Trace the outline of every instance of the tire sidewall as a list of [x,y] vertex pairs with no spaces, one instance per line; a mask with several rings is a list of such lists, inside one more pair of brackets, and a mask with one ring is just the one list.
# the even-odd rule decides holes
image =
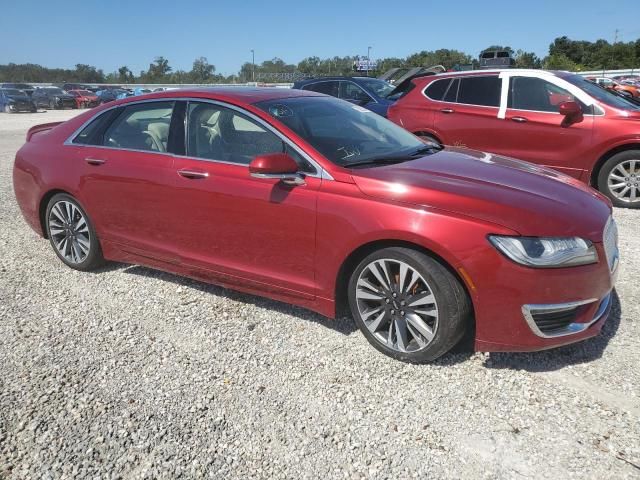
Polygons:
[[[98,238],[90,218],[86,211],[78,201],[73,197],[67,194],[56,194],[48,202],[45,215],[45,224],[46,232],[52,247],[55,253],[62,262],[69,267],[74,269],[83,271],[90,270],[101,264],[103,260],[102,253]],[[50,231],[49,218],[51,210],[56,203],[62,201],[66,201],[75,205],[81,212],[84,217],[87,224],[90,236],[90,243],[89,252],[86,258],[80,263],[75,264],[68,261],[58,250],[55,245]]]
[[640,208],[640,196],[638,197],[638,201],[634,204],[622,201],[615,197],[608,187],[608,177],[611,171],[619,164],[625,161],[637,159],[640,167],[640,150],[629,150],[618,153],[605,162],[600,170],[598,177],[598,190],[610,199],[614,206],[624,208]]
[[[439,262],[424,254],[409,249],[392,247],[379,250],[365,257],[358,265],[351,276],[348,286],[348,299],[351,312],[358,327],[369,342],[379,351],[395,359],[411,363],[423,363],[431,361],[439,357],[451,349],[464,334],[464,330],[459,323],[460,312],[455,304],[456,294],[445,275],[446,270]],[[427,282],[435,298],[438,309],[438,326],[434,337],[427,347],[417,352],[400,352],[390,348],[380,342],[375,335],[371,333],[360,316],[355,293],[358,279],[364,268],[372,262],[383,258],[403,261],[419,272]]]

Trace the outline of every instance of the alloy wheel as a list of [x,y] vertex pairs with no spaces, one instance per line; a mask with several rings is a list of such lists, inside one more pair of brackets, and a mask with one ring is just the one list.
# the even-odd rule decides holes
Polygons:
[[90,251],[91,245],[91,237],[88,225],[86,219],[80,209],[74,204],[68,201],[61,200],[55,203],[49,212],[48,223],[49,234],[52,240],[53,245],[62,257],[72,264],[80,264],[86,259]]
[[608,187],[612,195],[621,201],[629,203],[640,202],[640,159],[624,160],[614,167],[609,174],[607,180]]
[[403,261],[392,259],[378,259],[365,266],[357,279],[355,296],[359,313],[364,324],[377,341],[389,348],[401,352],[415,352],[425,349],[433,339],[438,327],[438,307],[432,289],[422,275],[415,269]]

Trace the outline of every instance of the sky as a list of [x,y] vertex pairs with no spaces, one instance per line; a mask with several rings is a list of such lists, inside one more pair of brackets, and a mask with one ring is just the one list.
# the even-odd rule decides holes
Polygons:
[[417,51],[444,48],[458,49],[475,56],[488,45],[509,45],[513,48],[533,51],[542,58],[547,54],[549,44],[558,36],[594,41],[601,37],[612,42],[618,29],[618,40],[629,41],[640,38],[639,5],[638,0],[528,0],[384,1],[337,0],[259,1],[253,0],[197,1],[185,0],[75,1],[28,0],[24,1],[7,1],[0,12],[0,63],[34,63],[49,67],[73,68],[78,63],[93,65],[109,73],[124,65],[137,74],[158,56],[166,57],[174,69],[190,70],[194,59],[203,56],[216,66],[216,71],[225,75],[237,73],[242,63],[251,61],[251,49],[255,50],[255,63],[278,57],[289,63],[295,63],[308,56],[326,57],[367,54],[367,47],[371,46],[371,58],[404,57]]

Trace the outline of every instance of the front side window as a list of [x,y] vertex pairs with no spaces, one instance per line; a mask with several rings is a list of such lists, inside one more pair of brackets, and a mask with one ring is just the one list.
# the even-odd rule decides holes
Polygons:
[[560,104],[569,101],[577,101],[574,96],[567,91],[543,79],[532,77],[511,77],[510,83],[507,107],[512,109],[558,113]]
[[237,111],[220,105],[202,102],[189,102],[187,133],[187,155],[191,157],[214,160],[247,165],[258,155],[285,152],[285,143],[275,134],[248,117]]
[[347,167],[365,162],[382,164],[389,160],[409,155],[426,146],[417,137],[382,117],[362,107],[335,98],[319,97],[293,97],[259,102],[255,105],[292,130],[333,163]]
[[167,152],[169,130],[173,108],[173,101],[165,102],[151,102],[131,105],[124,108],[122,112],[104,133],[104,145],[109,147],[160,152]]
[[470,76],[461,78],[458,94],[457,103],[481,106],[495,107],[499,107],[500,103],[501,83],[501,79],[497,76]]
[[360,103],[363,102],[369,102],[372,98],[360,87],[353,82],[345,81],[341,81],[340,84],[340,98],[348,101]]

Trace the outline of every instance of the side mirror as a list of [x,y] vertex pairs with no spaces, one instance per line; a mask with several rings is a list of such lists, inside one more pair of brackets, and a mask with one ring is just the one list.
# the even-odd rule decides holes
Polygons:
[[304,175],[298,172],[298,165],[292,157],[284,153],[273,153],[256,156],[249,165],[249,172],[252,177],[266,179],[277,179],[287,185],[305,185]]
[[559,104],[559,113],[564,116],[570,118],[576,117],[583,114],[581,106],[577,102],[573,101],[566,101]]

